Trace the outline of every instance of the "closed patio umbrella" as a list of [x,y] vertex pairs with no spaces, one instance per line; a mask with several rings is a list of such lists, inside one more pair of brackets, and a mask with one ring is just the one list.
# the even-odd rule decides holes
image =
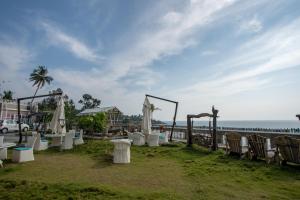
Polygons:
[[150,134],[151,134],[151,126],[152,126],[151,122],[151,118],[152,114],[151,105],[147,97],[146,96],[143,106],[143,117],[142,128],[143,132],[146,136]]
[[53,115],[53,117],[50,124],[50,129],[56,134],[64,134],[66,133],[65,120],[64,102],[64,101],[62,96],[61,96],[58,102],[57,107]]

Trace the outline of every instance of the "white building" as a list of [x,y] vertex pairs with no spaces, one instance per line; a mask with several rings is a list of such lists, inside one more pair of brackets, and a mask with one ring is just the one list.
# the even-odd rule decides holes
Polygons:
[[[17,120],[18,118],[17,101],[9,101],[0,99],[0,120],[9,119]],[[20,104],[20,109],[21,119],[25,118],[30,112],[30,108],[27,103],[25,104]]]

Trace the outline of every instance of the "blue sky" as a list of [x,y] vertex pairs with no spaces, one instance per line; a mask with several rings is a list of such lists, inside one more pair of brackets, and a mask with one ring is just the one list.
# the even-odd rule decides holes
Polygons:
[[[39,95],[60,86],[76,103],[83,93],[89,93],[102,100],[102,106],[116,105],[126,114],[141,114],[143,100],[146,93],[179,101],[179,109],[178,118],[184,121],[186,114],[206,112],[214,105],[220,110],[220,115],[222,120],[263,119],[296,119],[295,114],[300,112],[300,78],[300,2],[296,0],[239,0],[176,0],[154,1],[138,0],[134,1],[116,0],[109,1],[83,0],[26,1],[2,0],[0,4],[0,70],[1,90],[12,89],[16,97],[31,95],[35,90],[28,81],[29,74],[37,65],[45,65],[54,79],[53,83],[39,91]],[[162,102],[150,100],[163,111],[155,111],[154,118],[168,120],[172,118],[174,106]]]

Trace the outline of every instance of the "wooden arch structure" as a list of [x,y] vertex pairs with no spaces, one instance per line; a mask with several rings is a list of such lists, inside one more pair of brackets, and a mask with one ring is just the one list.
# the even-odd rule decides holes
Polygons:
[[213,119],[213,125],[212,142],[212,149],[213,151],[217,150],[217,142],[216,138],[217,124],[217,118],[218,110],[215,109],[213,105],[212,110],[212,114],[206,113],[202,113],[197,115],[189,114],[187,116],[187,130],[188,134],[187,141],[187,146],[192,146],[193,143],[192,138],[192,121],[190,121],[194,118],[212,117]]

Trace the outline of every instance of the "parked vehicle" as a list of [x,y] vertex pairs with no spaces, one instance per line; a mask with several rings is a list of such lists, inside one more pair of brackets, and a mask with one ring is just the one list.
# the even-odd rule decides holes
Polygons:
[[[0,131],[4,134],[5,134],[10,131],[17,131],[19,130],[19,126],[17,122],[18,121],[12,120],[0,120]],[[29,125],[25,124],[26,123],[21,123],[21,130],[25,132],[29,130]]]

